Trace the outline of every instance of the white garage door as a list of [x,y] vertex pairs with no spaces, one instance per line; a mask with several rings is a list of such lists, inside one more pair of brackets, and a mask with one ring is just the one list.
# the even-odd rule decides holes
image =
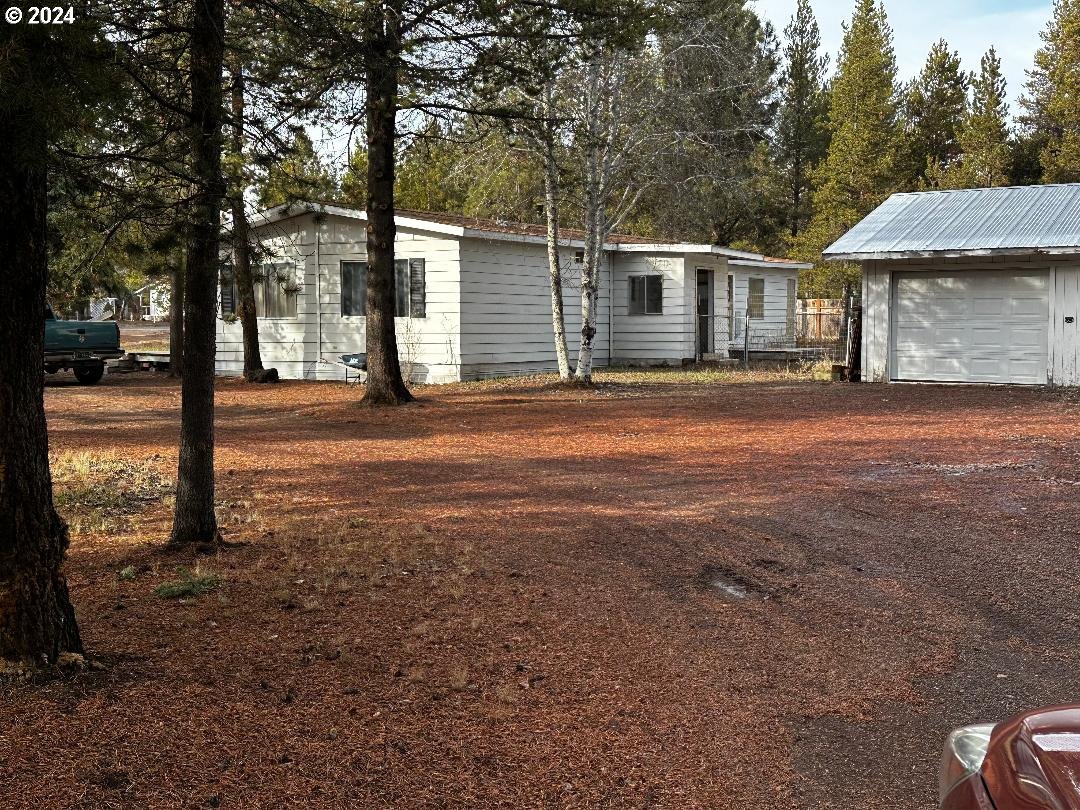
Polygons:
[[894,380],[1039,384],[1047,382],[1048,273],[1004,270],[943,273],[906,272],[894,274],[891,375]]

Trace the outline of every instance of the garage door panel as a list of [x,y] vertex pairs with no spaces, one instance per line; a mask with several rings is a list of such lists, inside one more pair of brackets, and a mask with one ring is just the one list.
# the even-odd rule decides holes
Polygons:
[[915,355],[908,353],[898,353],[895,360],[898,379],[928,379],[932,376],[929,356]]
[[910,318],[917,319],[925,315],[929,308],[933,300],[930,296],[916,295],[911,296],[898,299],[898,313],[905,318]]
[[990,317],[999,318],[1005,316],[1007,304],[1001,297],[973,297],[971,314],[976,317]]
[[905,276],[897,280],[897,291],[903,295],[897,297],[912,298],[922,295],[927,297],[938,292],[937,287],[937,281],[936,277],[930,276]]
[[1040,317],[1044,318],[1048,316],[1048,298],[1044,293],[1042,297],[1021,297],[1015,298],[1010,301],[1010,311],[1009,313],[1011,317]]
[[1046,382],[1046,378],[1045,361],[1037,359],[1023,360],[1019,359],[1013,359],[1010,363],[1010,375],[1015,381],[1019,382],[1035,384]]
[[897,323],[896,344],[898,349],[904,347],[911,347],[922,345],[932,338],[930,326],[922,323],[911,321]]
[[931,300],[927,311],[929,316],[933,320],[947,320],[960,319],[967,316],[970,302],[966,299],[951,297],[942,297]]
[[940,326],[932,330],[924,330],[932,332],[934,344],[945,351],[962,348],[970,342],[970,330],[966,325],[960,324],[953,326]]
[[944,357],[940,356],[932,358],[930,366],[935,376],[954,377],[967,376],[970,364],[967,358],[955,356]]
[[894,299],[892,375],[894,379],[994,383],[1045,383],[1046,375],[1048,315],[1048,273],[1005,271],[961,271],[950,273],[895,273]]
[[1046,329],[1034,327],[1012,327],[1009,332],[1010,336],[1010,342],[1014,348],[1028,348],[1041,351],[1045,349],[1046,341]]
[[970,331],[970,344],[972,348],[979,350],[992,350],[1000,352],[1006,349],[1010,332],[1009,328],[1002,326],[973,326]]

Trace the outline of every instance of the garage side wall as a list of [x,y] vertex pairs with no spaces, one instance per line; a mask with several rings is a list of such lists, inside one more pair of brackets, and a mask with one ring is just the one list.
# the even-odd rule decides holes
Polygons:
[[1048,371],[1049,383],[1053,385],[1080,386],[1080,267],[1063,263],[1050,267],[1050,314]]
[[876,262],[865,262],[863,266],[862,292],[863,310],[862,337],[862,380],[866,382],[888,382],[889,336],[891,285],[892,272]]

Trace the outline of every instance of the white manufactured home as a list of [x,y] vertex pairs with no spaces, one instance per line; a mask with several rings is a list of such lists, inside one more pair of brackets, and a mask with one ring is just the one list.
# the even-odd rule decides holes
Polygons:
[[894,195],[823,253],[827,259],[861,262],[863,273],[862,379],[869,381],[916,381],[1079,385],[1080,376],[1080,184],[921,192]]
[[[400,210],[396,217],[397,340],[404,374],[416,382],[445,382],[556,370],[544,227]],[[743,346],[742,325],[749,322],[755,349],[781,344],[793,331],[798,271],[807,265],[717,246],[661,242],[628,236],[614,236],[605,244],[594,355],[595,365],[678,364],[703,357],[726,356],[730,346]],[[255,233],[269,254],[256,283],[256,297],[262,358],[285,378],[342,379],[341,355],[365,351],[365,212],[337,205],[291,205],[270,209],[252,220]],[[216,368],[221,375],[242,373],[242,328],[235,318],[235,290],[230,279],[223,278]],[[580,333],[580,272],[583,241],[571,232],[561,245],[565,279],[564,310],[572,361]]]

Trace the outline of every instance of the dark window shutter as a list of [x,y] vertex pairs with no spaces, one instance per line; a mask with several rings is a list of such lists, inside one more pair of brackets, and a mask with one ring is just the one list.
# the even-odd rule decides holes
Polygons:
[[236,305],[235,286],[231,274],[223,273],[221,277],[221,283],[220,287],[221,297],[221,311],[223,315],[236,312]]
[[416,318],[426,318],[426,299],[425,260],[421,258],[409,259],[409,273],[410,283],[409,287],[410,297],[410,316]]

